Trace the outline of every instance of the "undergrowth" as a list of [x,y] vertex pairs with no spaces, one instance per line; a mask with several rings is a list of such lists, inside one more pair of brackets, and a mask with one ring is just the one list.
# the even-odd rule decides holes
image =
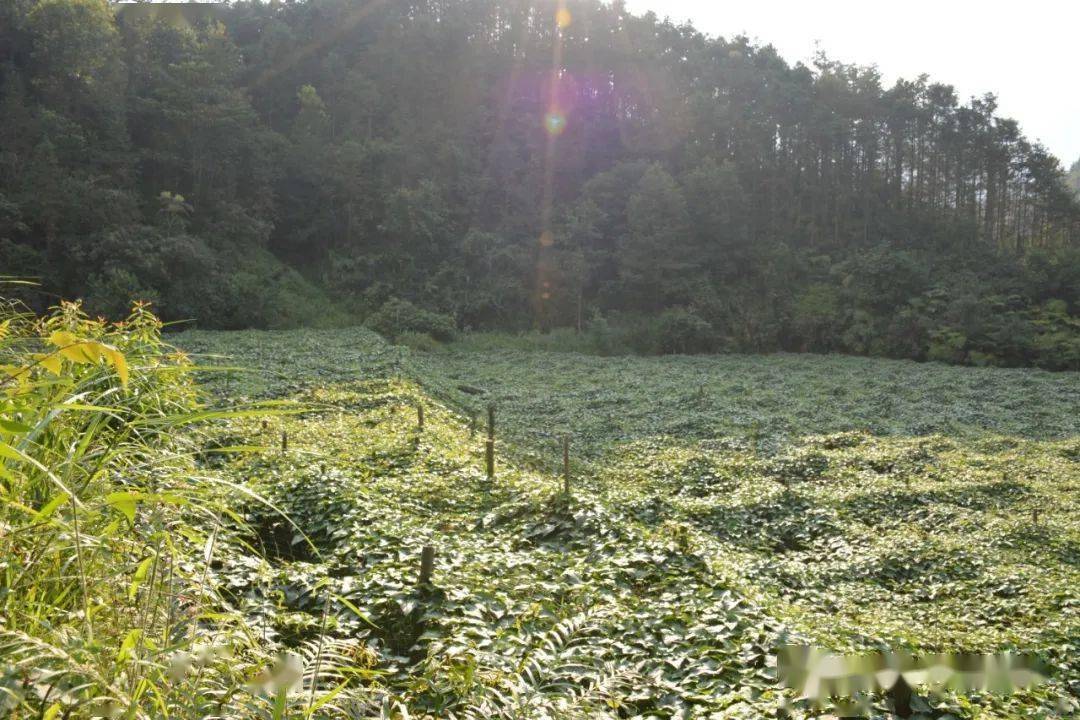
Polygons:
[[[137,306],[128,319],[115,325],[87,318],[76,304],[64,304],[46,317],[34,317],[10,302],[0,307],[0,602],[0,711],[12,718],[134,718],[283,717],[285,712],[328,715],[335,703],[330,691],[349,665],[324,643],[288,654],[253,633],[247,619],[236,611],[214,572],[226,547],[239,551],[244,524],[237,511],[240,500],[264,502],[244,486],[208,470],[207,456],[221,457],[243,449],[205,443],[211,426],[242,416],[278,417],[288,409],[261,407],[216,409],[203,405],[192,379],[193,365],[184,354],[161,341],[161,324],[144,306]],[[309,660],[316,651],[324,655],[320,663]]]

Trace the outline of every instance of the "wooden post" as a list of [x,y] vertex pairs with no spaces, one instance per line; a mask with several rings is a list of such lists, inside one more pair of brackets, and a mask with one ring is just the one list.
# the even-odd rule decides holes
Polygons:
[[423,431],[425,426],[424,407],[422,402],[418,402],[417,407],[417,427],[419,431]]
[[430,584],[432,577],[434,564],[435,552],[434,546],[426,545],[422,547],[421,560],[421,564],[418,584],[422,586]]
[[1038,526],[1039,522],[1039,509],[1032,509],[1032,520],[1034,525]]
[[474,438],[475,434],[477,417],[477,413],[473,410],[470,414],[469,427],[469,435],[470,439]]
[[287,431],[283,430],[281,438],[281,449],[282,453],[286,453],[288,449],[288,436]]
[[563,465],[564,487],[564,493],[569,496],[571,489],[571,480],[569,456],[569,450],[570,440],[569,435],[564,435],[563,440]]
[[488,405],[488,435],[486,443],[486,473],[489,480],[493,480],[495,473],[495,409],[494,404]]
[[902,718],[909,718],[912,714],[912,710],[911,706],[912,694],[910,687],[901,674],[893,686],[887,693],[892,697],[895,714]]

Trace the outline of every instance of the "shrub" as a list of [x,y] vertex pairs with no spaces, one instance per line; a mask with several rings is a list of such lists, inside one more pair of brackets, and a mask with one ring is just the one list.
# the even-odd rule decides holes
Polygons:
[[943,329],[932,332],[929,347],[927,353],[927,360],[949,363],[963,363],[966,357],[965,349],[967,342],[967,338],[963,333],[949,329]]
[[666,311],[659,316],[655,322],[658,352],[665,354],[696,354],[714,352],[719,348],[719,338],[712,325],[692,309],[684,308],[675,308]]
[[428,333],[406,332],[400,334],[396,339],[397,344],[409,347],[410,349],[421,352],[431,352],[441,348],[442,344]]
[[262,328],[279,329],[306,326],[344,325],[348,319],[326,296],[324,292],[294,269],[285,265],[265,248],[254,245],[219,250],[199,236],[186,234],[169,235],[154,227],[142,227],[129,230],[103,233],[88,247],[80,248],[88,266],[101,268],[89,274],[85,292],[87,311],[113,319],[122,318],[133,301],[150,301],[166,321],[195,321],[201,326],[218,329]]
[[570,328],[556,328],[546,332],[467,332],[457,337],[456,342],[464,345],[463,349],[469,352],[485,353],[510,349],[525,352],[543,352],[578,353],[587,355],[608,354],[600,351],[590,330],[579,333]]
[[406,300],[392,298],[383,304],[381,308],[367,319],[367,326],[388,338],[395,339],[406,333],[426,333],[436,340],[447,342],[453,340],[455,333],[454,323],[450,317],[420,308]]
[[586,332],[593,350],[597,355],[611,355],[626,354],[628,350],[619,335],[606,318],[598,312],[595,311],[586,328]]
[[102,273],[93,275],[89,280],[86,304],[89,309],[106,317],[115,318],[122,318],[133,302],[137,301],[150,303],[156,306],[161,303],[157,292],[143,287],[136,276],[127,269],[115,267],[107,267]]
[[310,282],[294,269],[283,265],[270,253],[261,249],[253,249],[247,253],[247,262],[237,259],[234,265],[238,270],[222,279],[223,295],[227,300],[225,307],[217,316],[200,316],[200,324],[210,327],[283,329],[299,327],[330,327],[348,324],[346,315],[330,301],[322,290]]
[[824,351],[832,350],[837,340],[843,333],[843,305],[837,289],[827,284],[817,283],[810,286],[803,291],[794,304],[791,322],[792,328],[800,340],[801,349]]
[[1080,319],[1069,314],[1066,302],[1059,300],[1051,300],[1033,311],[1034,325],[1038,332],[1032,340],[1032,349],[1036,359],[1034,363],[1043,368],[1061,370],[1073,370],[1080,369]]

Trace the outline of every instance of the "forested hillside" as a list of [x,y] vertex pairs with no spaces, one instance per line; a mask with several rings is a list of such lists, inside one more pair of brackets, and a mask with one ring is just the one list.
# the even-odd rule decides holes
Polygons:
[[0,13],[0,274],[39,277],[48,293],[84,298],[92,311],[121,316],[133,297],[151,300],[166,319],[196,319],[202,327],[259,327],[361,321],[395,297],[447,316],[457,328],[518,330],[572,327],[595,333],[623,328],[630,348],[653,352],[809,350],[1063,369],[1080,367],[1080,206],[1060,162],[997,112],[994,97],[960,99],[953,88],[924,77],[885,86],[877,70],[820,59],[810,68],[742,38],[716,38],[593,0],[418,0],[387,2],[234,3],[201,20],[122,11],[102,0],[7,0]]

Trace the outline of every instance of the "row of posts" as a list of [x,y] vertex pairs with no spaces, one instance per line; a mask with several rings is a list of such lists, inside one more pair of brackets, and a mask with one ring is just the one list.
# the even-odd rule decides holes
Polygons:
[[[485,443],[485,461],[486,477],[490,480],[494,479],[495,471],[495,405],[489,405],[487,409],[487,435]],[[566,434],[562,439],[563,461],[563,488],[565,493],[569,494],[571,481],[569,452],[570,438]],[[418,402],[416,406],[417,414],[417,428],[419,432],[423,432],[425,427],[425,414],[423,402]],[[476,424],[476,416],[474,412],[470,417],[469,429],[470,433],[470,438],[475,436]]]
[[[488,480],[493,480],[495,475],[495,405],[487,406],[487,435],[485,443],[485,460],[486,476]],[[429,587],[434,569],[435,549],[433,545],[426,545],[422,548],[420,570],[418,584],[422,587]],[[570,440],[569,435],[564,435],[562,439],[563,481],[563,491],[568,497],[571,490],[570,453]],[[424,429],[425,420],[423,403],[417,402],[417,428],[421,433]],[[470,437],[474,437],[476,428],[476,413],[470,416]]]
[[[494,479],[495,471],[495,405],[488,405],[488,414],[487,438],[485,444],[485,459],[486,475],[489,480]],[[569,435],[562,437],[564,493],[569,494],[571,480],[569,456]],[[416,406],[417,412],[417,425],[418,431],[423,432],[425,425],[425,413],[423,403],[418,402]],[[288,450],[288,432],[283,430],[281,436],[281,451],[284,455]],[[475,413],[470,420],[470,437],[475,436]],[[266,430],[267,424],[265,420],[262,427]]]
[[[488,420],[487,427],[487,437],[485,443],[485,463],[487,480],[493,480],[495,473],[495,407],[492,403],[487,409]],[[425,545],[422,550],[419,583],[423,587],[430,584],[434,564],[435,550],[433,546]],[[568,497],[571,490],[571,478],[569,452],[570,440],[568,434],[562,437],[563,473],[563,491]],[[423,432],[425,425],[424,406],[422,402],[417,402],[417,431]],[[281,452],[286,453],[288,448],[288,434],[283,430],[281,438]],[[470,437],[475,436],[475,412],[470,419]],[[1039,509],[1032,509],[1032,520],[1035,525],[1039,525]],[[267,425],[265,420],[263,424],[264,430]]]
[[[485,443],[485,463],[487,480],[493,480],[495,475],[495,407],[492,403],[487,409],[488,420],[487,427],[487,437]],[[429,544],[422,547],[419,585],[429,587],[434,567],[435,548]],[[570,439],[568,435],[562,437],[563,481],[563,492],[568,496],[571,490],[570,456],[569,455]],[[417,402],[417,430],[423,432],[425,425],[425,414],[423,402]],[[284,455],[288,450],[288,433],[283,430],[281,436],[281,451]],[[475,436],[475,412],[470,418],[470,437]],[[267,429],[267,422],[263,421],[263,429]]]

